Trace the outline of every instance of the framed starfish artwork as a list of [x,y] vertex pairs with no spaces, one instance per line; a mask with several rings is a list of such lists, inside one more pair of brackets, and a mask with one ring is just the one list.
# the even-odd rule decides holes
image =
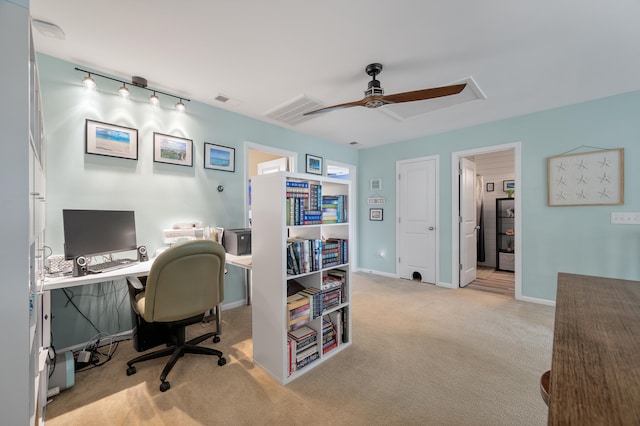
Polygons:
[[589,152],[559,155],[548,158],[548,206],[604,205],[624,205],[624,148],[617,149],[599,150]]

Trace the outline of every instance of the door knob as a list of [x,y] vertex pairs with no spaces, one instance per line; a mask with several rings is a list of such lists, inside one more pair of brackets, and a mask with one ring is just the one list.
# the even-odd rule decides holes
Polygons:
[[433,231],[435,228],[436,227],[430,226],[428,229],[431,231]]

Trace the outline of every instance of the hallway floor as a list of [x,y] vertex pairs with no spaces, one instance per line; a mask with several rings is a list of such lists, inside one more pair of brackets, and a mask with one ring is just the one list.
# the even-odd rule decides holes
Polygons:
[[514,299],[515,295],[515,276],[513,272],[497,271],[491,267],[478,266],[477,271],[477,278],[464,288],[466,288],[490,292],[508,296]]

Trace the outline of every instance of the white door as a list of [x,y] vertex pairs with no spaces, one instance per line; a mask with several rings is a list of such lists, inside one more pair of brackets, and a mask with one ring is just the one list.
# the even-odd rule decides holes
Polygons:
[[476,163],[465,158],[461,158],[460,167],[460,234],[461,238],[460,245],[460,260],[461,264],[460,281],[460,287],[464,287],[476,279],[477,269],[477,239],[476,206],[475,196],[476,190]]
[[399,212],[398,217],[398,273],[401,278],[410,279],[419,279],[423,282],[436,283],[437,195],[437,163],[435,158],[420,160],[399,162],[398,175]]

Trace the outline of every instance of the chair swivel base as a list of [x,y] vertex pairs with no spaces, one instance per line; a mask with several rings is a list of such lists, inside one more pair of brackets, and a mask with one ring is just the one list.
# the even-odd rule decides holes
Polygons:
[[207,334],[197,337],[187,342],[179,338],[179,344],[139,356],[127,362],[128,367],[126,373],[128,377],[136,373],[136,368],[133,364],[144,361],[160,358],[166,356],[171,355],[160,375],[160,391],[164,392],[170,388],[170,384],[166,379],[171,370],[176,363],[178,359],[186,353],[209,355],[218,356],[218,365],[223,366],[227,362],[221,351],[215,349],[197,346],[197,344],[213,336],[215,341],[220,339],[217,333],[207,333]]

